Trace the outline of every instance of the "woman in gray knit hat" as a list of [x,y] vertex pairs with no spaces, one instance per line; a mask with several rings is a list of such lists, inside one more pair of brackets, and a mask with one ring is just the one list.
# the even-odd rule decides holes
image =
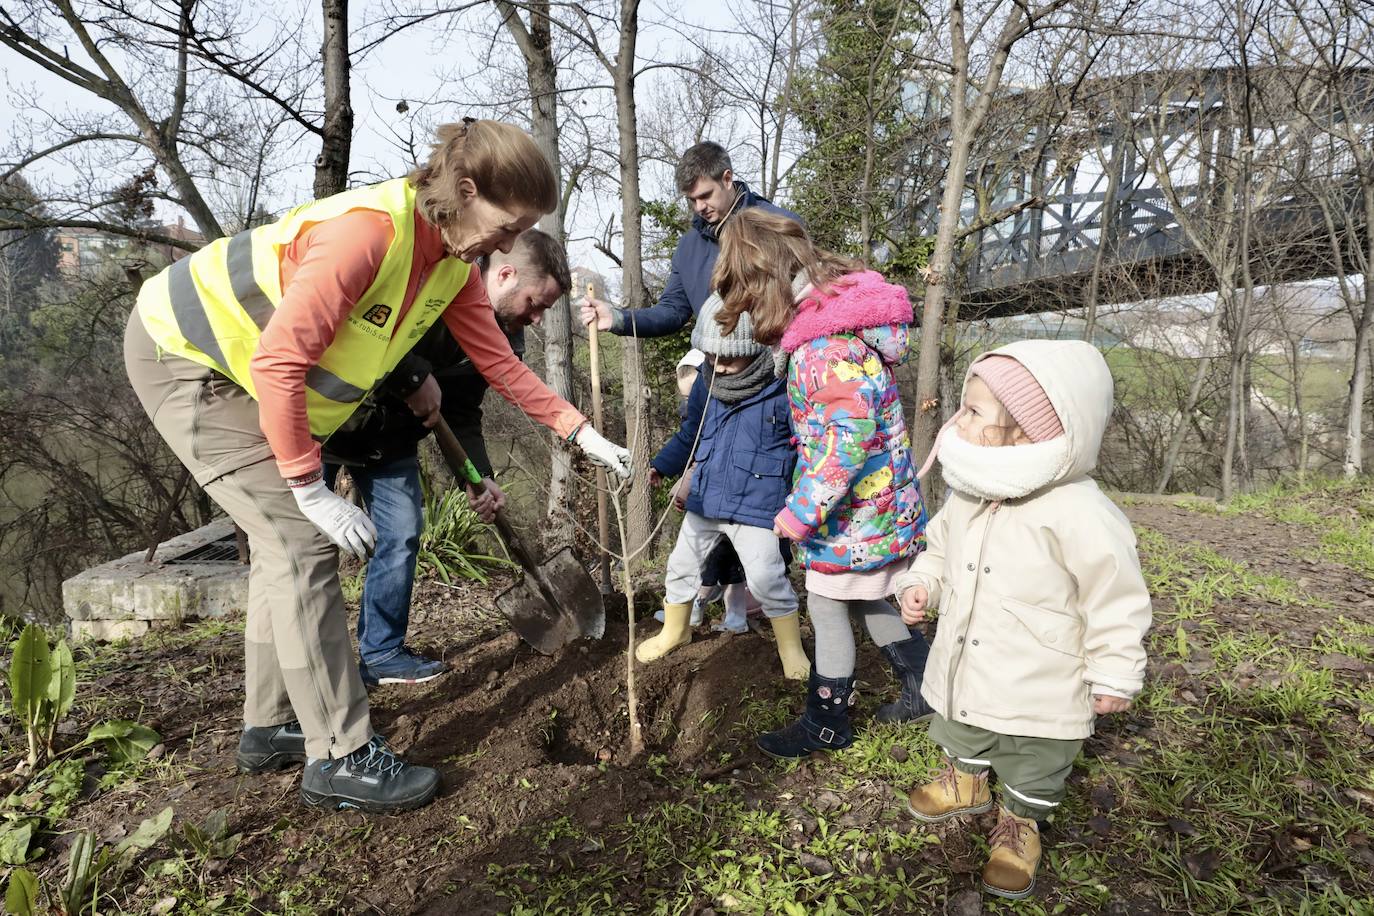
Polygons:
[[691,473],[685,497],[685,518],[667,567],[663,630],[635,647],[640,662],[653,662],[692,640],[689,617],[704,560],[723,538],[729,541],[740,558],[749,590],[759,600],[772,625],[786,678],[807,679],[811,667],[800,641],[797,597],[790,584],[772,521],[790,492],[796,453],[792,443],[786,387],[775,371],[774,352],[753,339],[752,324],[742,319],[730,334],[724,334],[716,320],[721,303],[714,295],[703,304],[693,335],[693,345],[708,356],[692,390],[682,426],[651,462],[655,480]]

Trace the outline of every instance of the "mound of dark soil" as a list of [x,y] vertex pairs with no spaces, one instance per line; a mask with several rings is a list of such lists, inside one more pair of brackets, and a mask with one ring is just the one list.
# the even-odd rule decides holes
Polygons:
[[[564,818],[586,830],[616,824],[673,791],[654,771],[680,767],[711,779],[763,761],[741,719],[761,704],[802,706],[803,685],[784,681],[771,637],[756,633],[729,637],[698,627],[693,643],[655,665],[635,667],[645,750],[631,758],[626,690],[624,603],[612,595],[604,639],[577,643],[554,657],[541,656],[503,628],[479,636],[452,637],[455,616],[433,601],[412,631],[414,646],[449,660],[452,672],[426,685],[384,687],[371,693],[374,726],[407,759],[440,769],[444,782],[438,799],[426,808],[399,817],[371,818],[355,812],[327,813],[303,807],[297,797],[299,773],[239,777],[233,769],[242,687],[241,636],[230,632],[189,646],[139,651],[97,685],[120,697],[128,715],[160,729],[171,764],[163,774],[91,800],[73,819],[112,839],[169,803],[175,807],[178,822],[203,823],[213,810],[227,809],[230,831],[244,835],[235,858],[206,873],[204,894],[232,893],[246,862],[250,872],[312,873],[336,888],[342,911],[473,913],[501,910],[483,883],[489,866],[529,861],[533,835]],[[871,646],[861,653],[861,672],[886,692],[896,689]],[[638,629],[640,639],[658,629],[646,605]],[[469,588],[460,604],[483,600],[485,590]],[[130,887],[132,910],[141,889]]]

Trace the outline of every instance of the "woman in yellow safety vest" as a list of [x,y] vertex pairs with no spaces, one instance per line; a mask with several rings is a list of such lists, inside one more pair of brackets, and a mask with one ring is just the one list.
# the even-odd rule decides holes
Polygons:
[[[126,330],[125,361],[131,383],[156,428],[199,483],[248,535],[252,555],[246,628],[244,725],[237,756],[239,772],[266,772],[303,762],[302,799],[312,805],[392,812],[425,805],[439,788],[437,771],[401,761],[371,729],[366,692],[353,657],[338,572],[338,547],[365,559],[377,536],[365,512],[323,484],[319,445],[382,383],[404,354],[441,318],[491,387],[624,479],[629,477],[629,453],[601,437],[574,407],[554,394],[514,354],[493,313],[474,261],[495,251],[509,252],[516,237],[556,206],[558,190],[553,170],[530,138],[519,129],[498,122],[469,120],[440,128],[429,160],[410,175],[296,207],[276,222],[215,241],[145,282]],[[429,377],[396,390],[419,417],[438,417],[439,386]]]

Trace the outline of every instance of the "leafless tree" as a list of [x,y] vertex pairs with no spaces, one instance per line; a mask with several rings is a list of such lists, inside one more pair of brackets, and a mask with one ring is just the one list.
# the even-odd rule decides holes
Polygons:
[[1032,191],[1000,208],[969,211],[965,205],[968,177],[978,171],[974,153],[996,102],[1008,93],[1003,83],[1015,51],[1036,35],[1040,60],[1053,62],[1046,85],[1076,86],[1089,73],[1104,44],[1126,32],[1123,22],[1137,4],[1130,0],[1114,3],[1050,0],[1037,4],[967,3],[963,0],[949,0],[939,28],[940,46],[927,51],[922,69],[933,84],[947,84],[942,153],[943,190],[937,211],[934,241],[927,268],[922,308],[913,445],[919,455],[930,449],[941,417],[942,344],[949,346],[942,329],[958,318],[958,291],[951,289],[957,278],[957,252],[969,236],[1040,203]]
[[[352,132],[346,0],[322,0],[322,50],[309,52],[301,43],[309,28],[282,22],[265,49],[245,46],[250,20],[261,16],[228,3],[179,0],[170,6],[103,0],[78,6],[67,0],[24,0],[0,11],[0,44],[83,93],[97,106],[110,105],[113,114],[76,116],[49,110],[41,96],[30,100],[32,135],[12,138],[7,174],[55,157],[81,176],[84,187],[45,195],[52,202],[66,201],[66,207],[50,206],[49,220],[64,226],[90,228],[190,250],[202,243],[102,218],[110,187],[127,179],[118,169],[149,155],[170,188],[148,187],[147,195],[184,209],[206,240],[246,224],[261,199],[257,187],[271,168],[266,163],[279,147],[296,140],[282,125],[320,137],[322,150],[316,162],[315,192],[322,196],[345,188]],[[226,214],[213,207],[214,189],[225,182],[248,186],[248,212]]]
[[[1365,4],[1345,2],[1322,6],[1291,0],[1283,0],[1266,23],[1287,77],[1290,103],[1325,140],[1321,151],[1329,169],[1312,175],[1308,186],[1314,203],[1320,209],[1333,272],[1356,329],[1345,415],[1343,474],[1351,478],[1363,472],[1364,416],[1374,338],[1374,286],[1368,282],[1369,270],[1374,267],[1374,96],[1374,80],[1369,76],[1374,59],[1374,14]],[[1358,284],[1353,275],[1363,275]]]
[[347,186],[354,119],[350,95],[350,74],[348,0],[322,0],[324,34],[321,58],[323,75],[324,111],[319,127],[322,149],[315,162],[316,170],[314,190],[317,199],[343,191]]
[[[525,17],[510,1],[498,0],[497,6],[504,26],[524,58],[530,101],[530,119],[532,135],[547,159],[559,170],[563,162],[560,142],[558,77],[549,0],[535,0],[528,6]],[[545,345],[545,379],[555,392],[569,401],[574,397],[572,375],[573,351],[572,322],[569,298],[564,296],[546,315],[544,323]],[[552,454],[547,516],[555,537],[563,541],[571,537],[568,509],[573,478],[571,459],[565,449],[553,448]],[[577,186],[580,167],[575,167],[565,175],[557,210],[541,220],[541,227],[562,245],[566,245],[565,222],[570,195]],[[577,296],[586,291],[574,290],[572,295]]]

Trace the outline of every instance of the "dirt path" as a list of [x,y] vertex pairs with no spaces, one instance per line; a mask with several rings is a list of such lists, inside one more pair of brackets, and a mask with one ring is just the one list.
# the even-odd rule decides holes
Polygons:
[[1282,575],[1304,593],[1317,596],[1331,608],[1315,614],[1296,608],[1265,607],[1269,614],[1254,614],[1256,601],[1234,602],[1229,612],[1223,609],[1223,617],[1232,623],[1262,622],[1273,628],[1312,635],[1332,614],[1374,624],[1374,581],[1349,568],[1318,557],[1311,532],[1303,526],[1255,515],[1220,515],[1213,512],[1200,512],[1166,501],[1136,501],[1124,509],[1132,523],[1156,531],[1172,540],[1211,549],[1233,562],[1241,563],[1260,574]]

